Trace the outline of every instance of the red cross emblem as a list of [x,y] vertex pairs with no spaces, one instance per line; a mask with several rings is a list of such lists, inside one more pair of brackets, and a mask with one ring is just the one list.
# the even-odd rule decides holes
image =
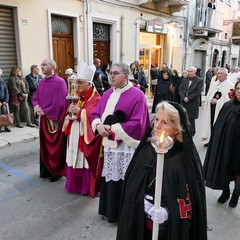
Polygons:
[[[178,201],[179,207],[180,217],[184,219],[184,218],[188,218],[191,219],[192,211],[192,206],[190,197],[189,193],[189,191],[187,196],[186,199],[179,199],[178,197]],[[188,190],[188,186],[187,185],[187,190]]]

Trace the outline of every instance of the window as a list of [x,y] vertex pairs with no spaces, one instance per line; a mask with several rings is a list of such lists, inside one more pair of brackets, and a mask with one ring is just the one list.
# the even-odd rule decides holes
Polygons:
[[97,23],[93,23],[93,39],[109,40],[110,38],[110,29],[109,25],[105,24]]

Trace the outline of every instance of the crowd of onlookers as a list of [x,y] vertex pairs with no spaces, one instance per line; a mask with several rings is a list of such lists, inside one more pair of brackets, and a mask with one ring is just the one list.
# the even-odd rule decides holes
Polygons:
[[[14,124],[19,128],[23,128],[22,122],[26,122],[27,127],[35,127],[38,123],[37,119],[36,121],[32,102],[32,98],[38,86],[39,82],[43,77],[39,74],[39,69],[37,65],[32,65],[30,69],[31,72],[24,78],[22,75],[22,71],[20,67],[12,67],[9,74],[8,84],[7,85],[1,77],[2,75],[2,71],[0,68],[0,114],[8,114],[12,111],[14,118]],[[8,126],[5,126],[5,132],[11,132]]]

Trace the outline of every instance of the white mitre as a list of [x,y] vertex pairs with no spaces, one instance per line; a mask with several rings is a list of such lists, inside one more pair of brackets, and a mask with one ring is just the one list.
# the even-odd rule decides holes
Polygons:
[[91,82],[94,76],[95,71],[96,69],[95,65],[88,66],[85,62],[81,61],[80,62],[77,67],[77,74],[76,78],[80,80],[84,80],[88,82]]

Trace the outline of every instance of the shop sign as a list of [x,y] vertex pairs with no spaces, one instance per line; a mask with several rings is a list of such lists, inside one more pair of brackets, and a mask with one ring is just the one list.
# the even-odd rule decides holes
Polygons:
[[157,18],[153,20],[147,20],[146,23],[146,31],[149,32],[154,33],[158,33],[167,34],[168,32],[168,24],[164,24],[161,18]]

